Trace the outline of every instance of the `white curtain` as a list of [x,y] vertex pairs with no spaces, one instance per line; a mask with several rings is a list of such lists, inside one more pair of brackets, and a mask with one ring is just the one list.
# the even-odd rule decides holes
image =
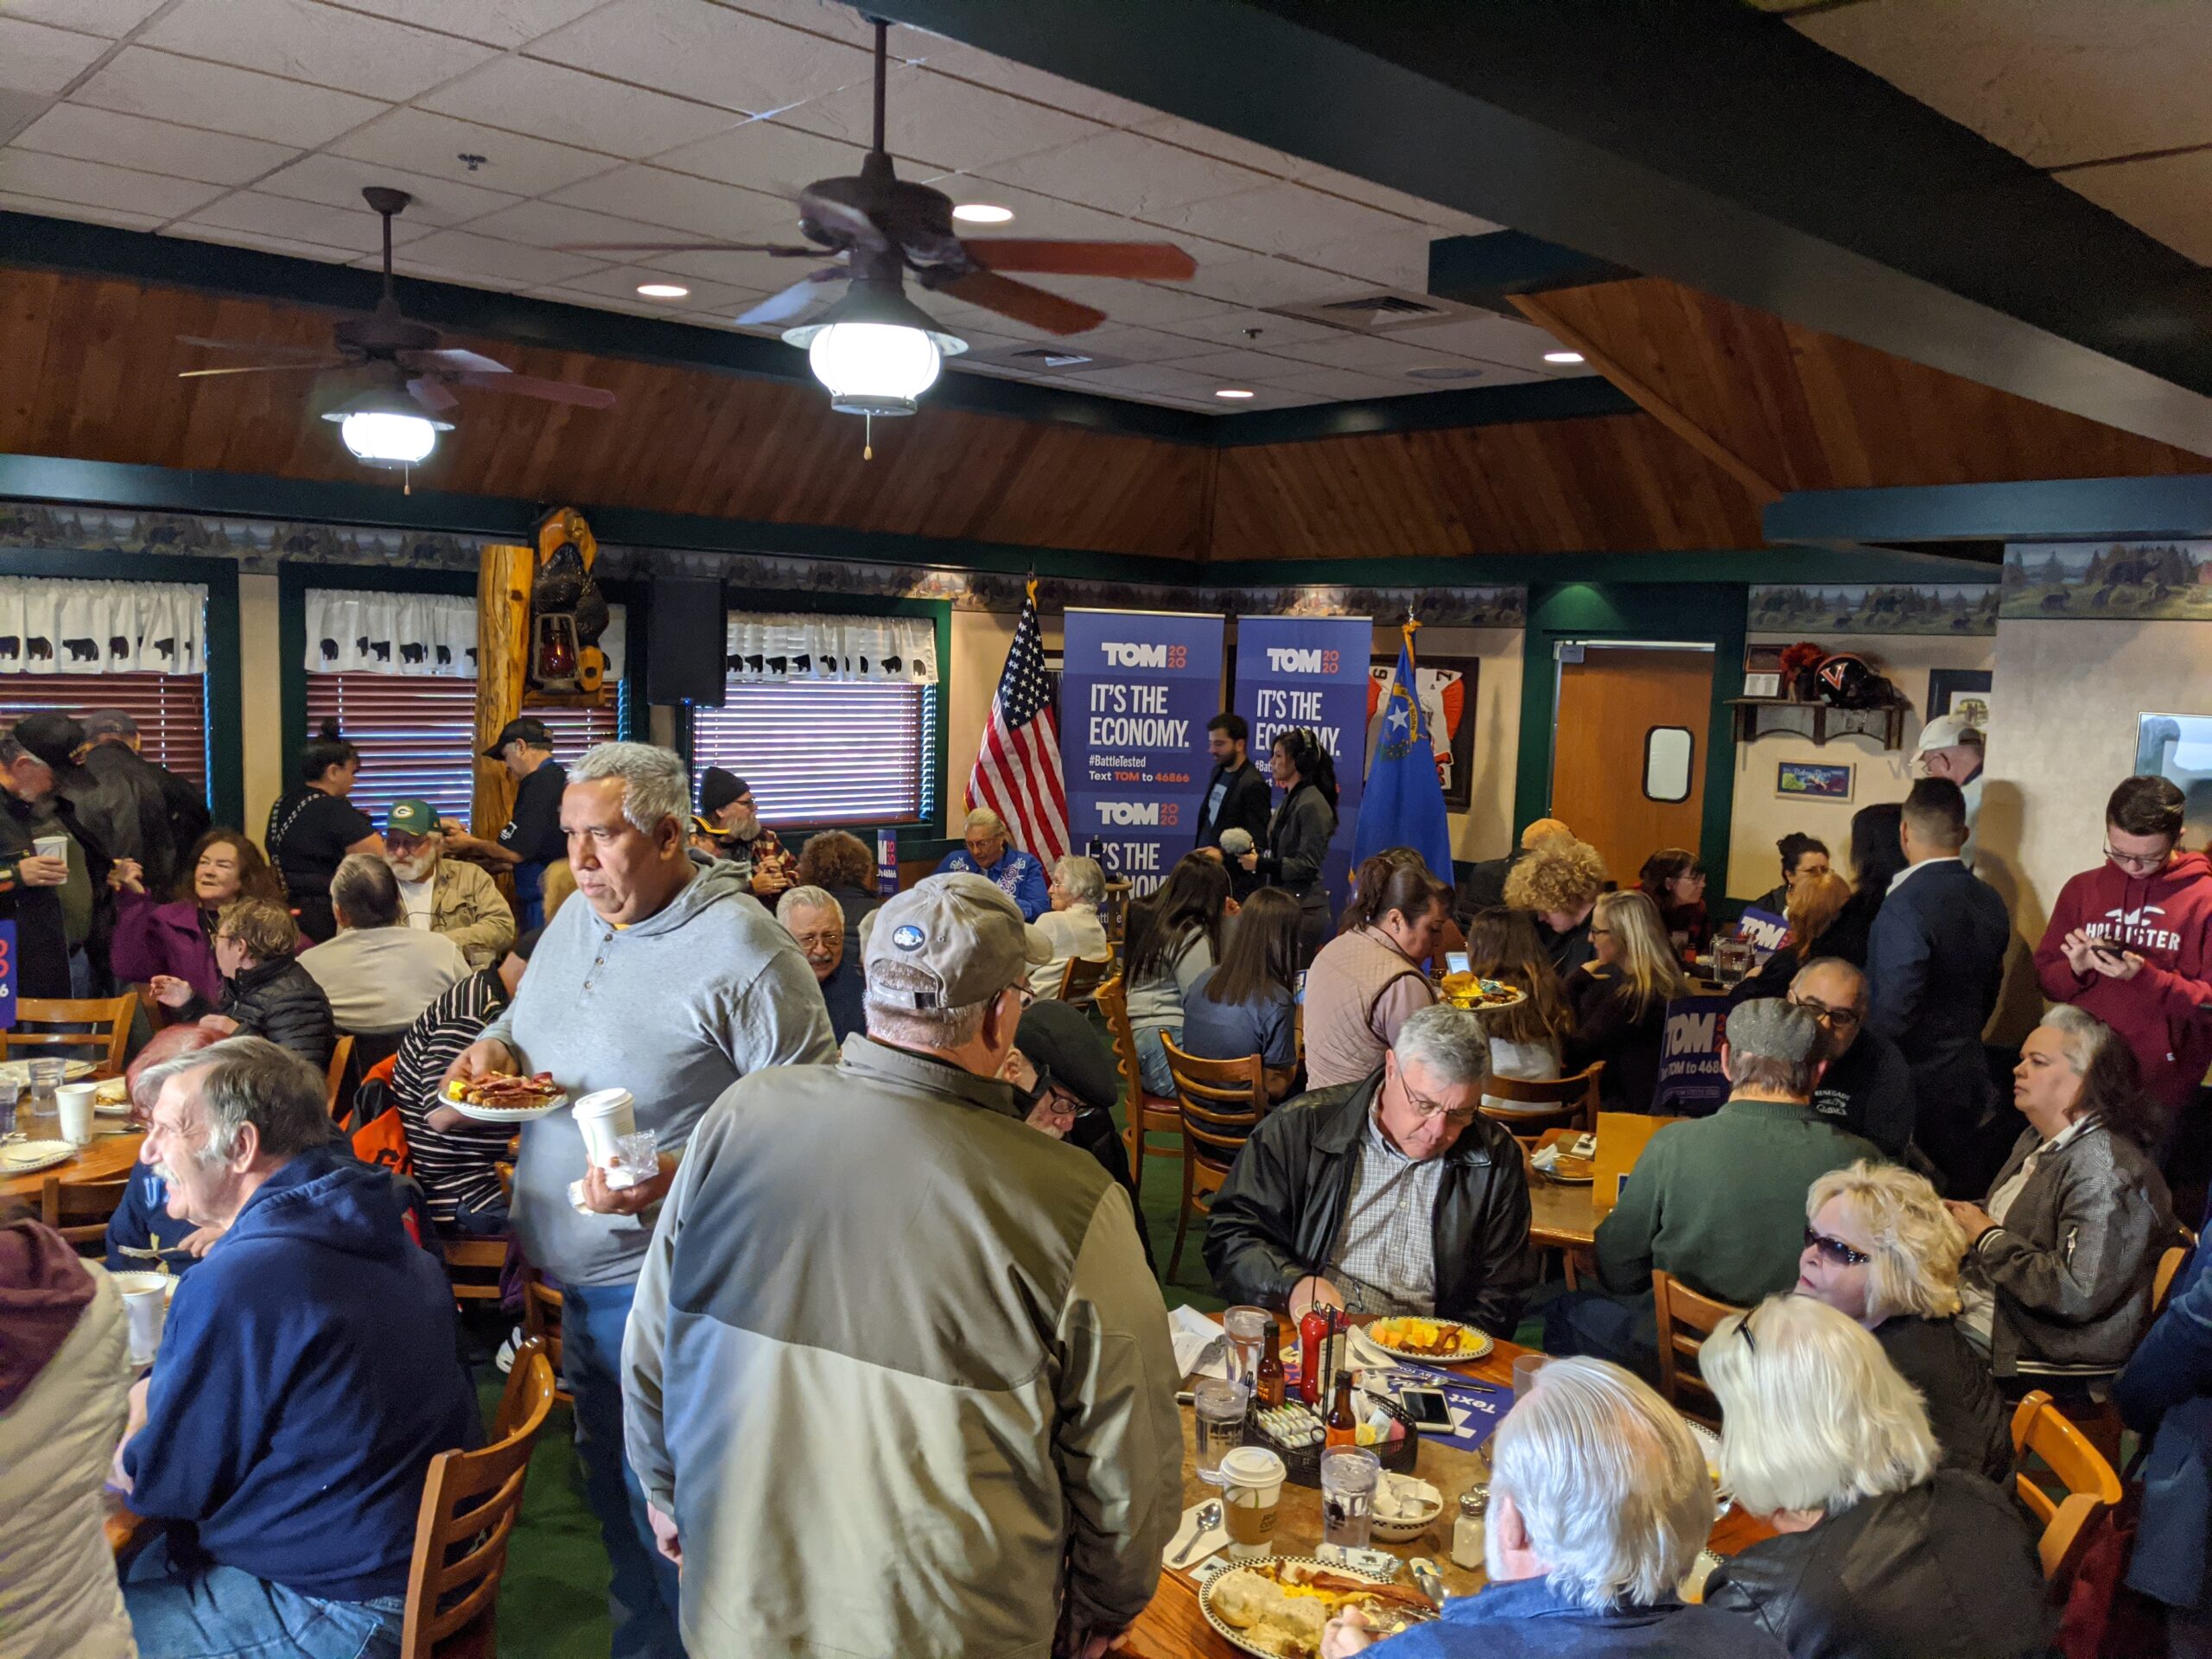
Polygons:
[[[353,590],[308,590],[305,596],[307,652],[305,667],[311,672],[363,672],[474,679],[477,670],[477,605],[473,597]],[[607,678],[619,681],[623,672],[625,607],[611,606],[609,624],[598,645],[607,658]]]
[[849,681],[935,684],[939,678],[934,624],[928,619],[833,615],[732,613],[728,619],[725,664],[729,679],[741,683],[773,683],[791,681]]
[[204,671],[203,626],[207,592],[204,585],[0,577],[0,673],[100,674],[143,672],[199,675]]

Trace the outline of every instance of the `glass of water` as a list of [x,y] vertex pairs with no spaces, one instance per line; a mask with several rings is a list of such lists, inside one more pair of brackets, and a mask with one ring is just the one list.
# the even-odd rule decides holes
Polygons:
[[1245,1389],[1234,1382],[1205,1377],[1196,1383],[1193,1390],[1194,1416],[1195,1471],[1201,1479],[1215,1484],[1223,1484],[1218,1471],[1223,1455],[1241,1443],[1249,1396]]
[[17,1103],[22,1090],[22,1084],[12,1079],[0,1079],[0,1141],[8,1138],[16,1132]]
[[1323,1542],[1357,1550],[1370,1547],[1373,1501],[1380,1473],[1379,1457],[1371,1448],[1341,1446],[1325,1452],[1319,1465],[1323,1520]]
[[1721,985],[1732,987],[1744,979],[1751,971],[1755,957],[1752,946],[1746,941],[1725,938],[1716,942],[1714,948],[1714,978]]
[[1267,1344],[1275,1333],[1275,1323],[1273,1314],[1264,1308],[1249,1305],[1230,1307],[1224,1315],[1224,1325],[1226,1335],[1229,1379],[1239,1384],[1249,1394],[1256,1390],[1257,1376]]
[[65,1076],[66,1063],[60,1059],[32,1059],[26,1063],[29,1080],[27,1109],[34,1113],[53,1116],[57,1110],[57,1090]]

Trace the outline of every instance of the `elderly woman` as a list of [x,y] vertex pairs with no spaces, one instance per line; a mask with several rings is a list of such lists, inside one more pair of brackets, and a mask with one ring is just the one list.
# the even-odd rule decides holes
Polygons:
[[1957,1331],[1959,1267],[1966,1241],[1929,1181],[1907,1168],[1860,1161],[1815,1180],[1807,1199],[1808,1224],[1796,1294],[1823,1302],[1870,1330],[1897,1370],[1920,1392],[1945,1466],[1977,1472],[2001,1484],[2014,1466],[2006,1408],[1991,1377],[1986,1358]]
[[855,1033],[865,1034],[864,982],[858,956],[848,951],[846,923],[840,902],[823,888],[803,886],[788,888],[778,899],[775,915],[805,957],[827,1006],[835,1038],[839,1044]]
[[163,976],[186,980],[195,994],[212,1005],[220,998],[222,982],[214,949],[216,916],[222,907],[241,896],[278,901],[284,896],[282,882],[258,850],[241,830],[218,828],[203,835],[187,859],[178,892],[172,902],[158,903],[146,891],[143,875],[134,863],[118,863],[118,918],[111,949],[111,969],[120,982],[149,982]]
[[937,867],[937,872],[979,874],[1008,893],[1028,921],[1034,922],[1049,906],[1047,882],[1043,865],[1034,855],[1012,847],[1008,828],[995,812],[980,807],[969,811],[965,820],[963,848],[948,854]]
[[224,981],[219,1011],[212,1012],[188,980],[157,975],[149,984],[155,1001],[221,1036],[241,1034],[262,1037],[291,1052],[320,1071],[328,1067],[337,1033],[332,1009],[325,992],[296,957],[300,932],[284,906],[269,899],[245,898],[226,905],[218,918],[213,950]]
[[1750,1513],[1765,1518],[1777,1534],[1720,1564],[1706,1584],[1705,1605],[1751,1617],[1799,1659],[2044,1656],[2052,1622],[2034,1542],[2010,1497],[1978,1476],[1943,1468],[1921,1402],[1865,1327],[1811,1297],[1777,1297],[1720,1322],[1701,1348],[1700,1370],[1723,1410],[1720,1482]]
[[2178,1238],[2167,1187],[2146,1147],[2157,1141],[2157,1107],[2143,1090],[2133,1051],[2106,1026],[2079,1008],[2061,1004],[2029,1035],[2014,1073],[2014,1101],[2029,1122],[1983,1205],[1947,1202],[1969,1245],[1962,1272],[1962,1331],[1988,1354],[1998,1377],[2094,1376],[2121,1367],[2151,1325],[2153,1279],[2158,1258]]
[[1505,903],[1510,907],[1533,912],[1546,929],[1545,947],[1556,970],[1565,981],[1597,955],[1591,936],[1592,910],[1599,895],[1611,885],[1604,858],[1588,843],[1572,839],[1552,839],[1541,843],[1509,873],[1505,885]]
[[1030,969],[1030,988],[1040,998],[1056,998],[1069,961],[1110,962],[1113,951],[1097,913],[1105,893],[1105,878],[1098,861],[1086,856],[1069,855],[1059,859],[1052,868],[1048,892],[1051,908],[1037,918],[1036,925],[1052,944],[1052,959]]

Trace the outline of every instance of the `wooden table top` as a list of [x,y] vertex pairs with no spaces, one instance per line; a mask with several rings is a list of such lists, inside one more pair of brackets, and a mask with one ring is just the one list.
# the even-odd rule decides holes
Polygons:
[[[1240,1652],[1215,1632],[1198,1607],[1196,1580],[1191,1569],[1164,1569],[1154,1599],[1115,1651],[1135,1659],[1240,1659]],[[1468,1486],[1490,1478],[1484,1458],[1424,1440],[1413,1473],[1437,1487],[1446,1501],[1444,1511],[1430,1530],[1406,1545],[1374,1544],[1402,1560],[1421,1554],[1436,1563],[1450,1595],[1471,1594],[1487,1581],[1483,1573],[1460,1568],[1450,1560],[1451,1537],[1459,1496]],[[1322,1537],[1319,1491],[1288,1484],[1283,1487],[1274,1538],[1274,1552],[1281,1555],[1311,1555]],[[1726,1556],[1771,1535],[1764,1524],[1732,1509],[1715,1526],[1710,1548]],[[1510,1395],[1513,1359],[1529,1350],[1501,1340],[1483,1360],[1452,1369],[1463,1375],[1497,1384]],[[1184,1436],[1183,1478],[1185,1508],[1217,1495],[1217,1490],[1197,1479],[1192,1412],[1187,1406],[1180,1410]],[[1397,1581],[1400,1587],[1413,1588],[1408,1573]]]
[[[1563,1184],[1545,1176],[1530,1166],[1528,1174],[1532,1217],[1531,1240],[1538,1247],[1586,1251],[1592,1248],[1596,1224],[1593,1209],[1594,1185],[1591,1183]],[[1563,1128],[1548,1131],[1538,1141],[1539,1147],[1574,1132]]]
[[[108,1116],[96,1118],[94,1139],[72,1160],[48,1169],[0,1179],[0,1198],[26,1198],[35,1201],[48,1179],[57,1179],[66,1185],[118,1179],[128,1175],[145,1136],[135,1128],[116,1131],[126,1120]],[[58,1118],[50,1114],[37,1114],[18,1109],[17,1128],[31,1139],[60,1139]]]

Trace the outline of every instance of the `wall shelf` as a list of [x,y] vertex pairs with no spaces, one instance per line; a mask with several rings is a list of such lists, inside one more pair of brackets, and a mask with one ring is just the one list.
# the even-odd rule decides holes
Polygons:
[[1824,745],[1835,736],[1860,735],[1874,739],[1887,751],[1901,748],[1905,712],[1902,703],[1867,709],[1840,709],[1825,702],[1763,698],[1729,699],[1733,712],[1735,741],[1741,745],[1767,736],[1786,734],[1806,738],[1816,745]]

